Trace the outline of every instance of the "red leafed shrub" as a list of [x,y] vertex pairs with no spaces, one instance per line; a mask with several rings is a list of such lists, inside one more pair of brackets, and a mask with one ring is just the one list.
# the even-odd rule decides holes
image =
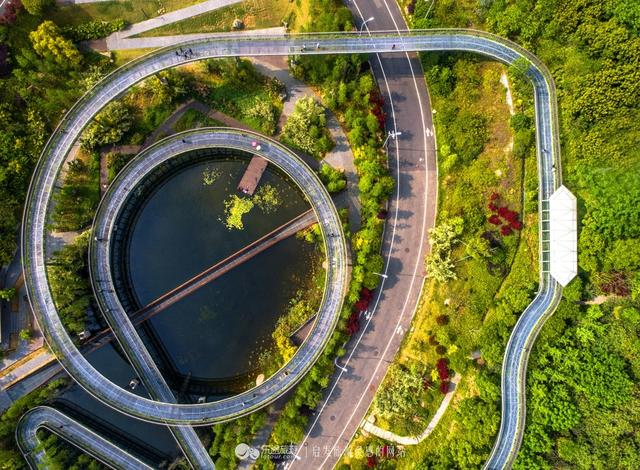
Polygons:
[[518,219],[519,214],[517,212],[509,210],[504,218],[508,221],[511,222],[517,221]]
[[510,222],[510,227],[515,230],[521,230],[523,226],[521,222],[517,220]]
[[429,344],[433,346],[435,346],[439,345],[439,344],[435,336],[433,335],[432,334],[429,338]]
[[435,318],[438,325],[443,326],[449,323],[449,319],[447,315],[441,315]]
[[441,358],[437,361],[436,366],[440,380],[444,381],[449,379],[448,361],[449,360],[445,358]]
[[377,217],[378,219],[382,220],[386,219],[386,218],[388,214],[387,210],[382,210],[378,212]]
[[621,272],[615,272],[600,275],[601,279],[598,285],[601,292],[605,294],[611,294],[624,297],[629,296],[631,291],[630,289],[628,280],[625,274]]
[[498,193],[494,192],[490,195],[490,200],[492,201],[496,201],[500,197]]
[[449,381],[442,381],[439,388],[441,393],[444,394],[448,393],[449,387]]
[[358,302],[355,303],[354,308],[358,311],[364,311],[368,308],[369,304],[369,301],[370,300],[361,298]]
[[360,293],[360,298],[370,300],[372,297],[372,291],[369,289],[365,287],[363,287]]
[[353,336],[359,329],[360,327],[359,320],[359,316],[358,312],[353,312],[350,316],[347,321],[346,329],[349,336]]
[[367,457],[367,468],[375,468],[377,464],[377,460],[375,455],[371,455]]
[[447,358],[441,357],[443,358],[439,358],[436,364],[436,367],[439,369],[444,367],[445,368],[447,367],[449,362]]
[[503,236],[508,236],[512,234],[513,232],[510,226],[506,225],[505,225],[501,227],[500,231]]
[[384,102],[384,98],[380,94],[376,93],[371,93],[369,100],[373,107],[371,112],[375,115],[378,121],[380,128],[383,129],[385,124],[386,117],[386,113],[385,113],[383,108]]
[[446,354],[447,349],[446,347],[442,345],[438,345],[435,350],[437,354],[442,355]]
[[501,224],[501,220],[499,216],[495,214],[494,214],[490,216],[488,220],[489,222],[490,223],[494,225],[499,225]]
[[508,208],[506,207],[499,207],[497,213],[498,211],[498,215],[503,218],[506,218],[507,216],[510,212]]
[[17,16],[17,12],[21,10],[23,6],[20,0],[9,0],[5,5],[4,13],[0,17],[0,24],[4,24],[9,25],[15,23]]
[[490,202],[487,207],[489,207],[487,208],[493,212],[496,212],[498,208],[493,202]]

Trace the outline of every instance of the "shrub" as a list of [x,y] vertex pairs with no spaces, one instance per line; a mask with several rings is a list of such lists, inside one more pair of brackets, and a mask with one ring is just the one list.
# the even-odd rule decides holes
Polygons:
[[111,21],[92,21],[75,26],[68,26],[61,29],[62,34],[75,42],[94,40],[105,37],[114,32],[122,30],[126,26],[126,22],[122,19]]
[[53,4],[53,0],[22,0],[22,3],[26,11],[32,15],[39,16],[43,13],[45,8],[50,5]]
[[317,158],[321,158],[332,148],[334,144],[330,137],[326,124],[326,117],[324,107],[318,103],[311,97],[306,97],[298,100],[295,105],[294,112],[290,115],[285,124],[282,133],[282,138],[284,142],[305,152]]
[[447,348],[446,347],[442,345],[438,345],[436,348],[436,353],[440,355],[442,355],[446,354],[447,350]]
[[320,178],[327,189],[331,193],[336,193],[341,191],[345,188],[347,183],[346,178],[343,171],[334,168],[325,163],[321,166],[319,174]]
[[441,326],[447,325],[449,323],[449,319],[447,315],[439,315],[436,319],[437,324]]

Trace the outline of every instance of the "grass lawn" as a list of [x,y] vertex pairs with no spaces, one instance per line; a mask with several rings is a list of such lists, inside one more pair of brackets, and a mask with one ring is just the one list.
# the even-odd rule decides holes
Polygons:
[[138,57],[154,50],[154,48],[146,48],[144,49],[132,49],[124,50],[112,51],[114,62],[117,67],[119,67],[125,64]]
[[224,124],[203,114],[199,111],[195,109],[188,109],[177,121],[173,128],[175,132],[179,132],[202,127],[223,127]]
[[[296,12],[298,8],[295,3],[288,0],[246,0],[239,4],[229,6],[197,16],[140,34],[138,37],[144,37],[192,33],[221,32],[231,31],[234,19],[239,19],[243,21],[246,29],[259,29],[271,27],[282,26],[284,20],[292,27],[299,23],[296,19]],[[308,2],[304,0],[303,5]]]
[[51,8],[46,12],[46,17],[61,26],[72,26],[95,20],[109,21],[123,19],[130,24],[140,22],[160,15],[165,13],[187,7],[201,2],[201,0],[125,0],[71,5],[58,5]]

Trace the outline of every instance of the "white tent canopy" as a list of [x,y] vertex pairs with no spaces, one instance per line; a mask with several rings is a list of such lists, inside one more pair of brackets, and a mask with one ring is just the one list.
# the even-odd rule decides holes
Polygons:
[[550,273],[561,285],[566,286],[577,274],[577,204],[575,196],[564,186],[560,186],[549,199],[550,231]]

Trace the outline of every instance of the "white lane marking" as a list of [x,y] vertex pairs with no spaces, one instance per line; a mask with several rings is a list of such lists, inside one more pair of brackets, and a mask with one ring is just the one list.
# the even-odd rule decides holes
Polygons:
[[[421,260],[426,230],[427,200],[429,185],[427,166],[425,164],[425,186],[423,212],[423,222],[421,232],[420,245],[417,260]],[[347,426],[352,420],[365,395],[364,393],[359,399],[343,429],[325,458],[320,467],[324,466],[328,459],[332,455],[337,444],[344,434]],[[342,373],[340,373],[303,441],[299,449],[303,447],[326,406],[341,377]],[[405,53],[406,57],[409,63],[418,99],[423,128],[426,128],[422,99],[419,90],[416,77],[408,53]],[[367,385],[367,390],[377,376],[378,370],[382,364],[393,341],[393,335],[387,343],[381,356]],[[383,74],[390,101],[395,130],[397,130],[393,102],[385,72],[379,54],[376,54]],[[392,241],[385,267],[385,275],[388,270],[390,257],[395,239],[395,234],[398,215],[398,207],[396,203]],[[369,319],[347,359],[345,365],[350,361],[371,321]],[[404,317],[409,300],[407,296],[402,311],[395,325],[399,327]],[[411,292],[421,262],[418,261],[415,266],[409,290]],[[399,166],[400,157],[398,140],[396,138],[396,159],[398,175],[400,175]],[[376,310],[384,284],[385,279],[383,279],[372,313]],[[393,22],[396,27],[396,31],[400,31],[386,1],[384,0],[386,7]],[[362,13],[356,0],[352,2],[362,18]],[[424,146],[425,156],[427,156],[427,139],[425,134],[424,139]],[[396,191],[396,197],[399,201],[399,176]],[[411,314],[412,318],[418,306],[417,301]],[[357,430],[357,427],[350,436],[349,442]],[[434,207],[437,207],[437,202]],[[424,285],[424,278],[422,284]]]

